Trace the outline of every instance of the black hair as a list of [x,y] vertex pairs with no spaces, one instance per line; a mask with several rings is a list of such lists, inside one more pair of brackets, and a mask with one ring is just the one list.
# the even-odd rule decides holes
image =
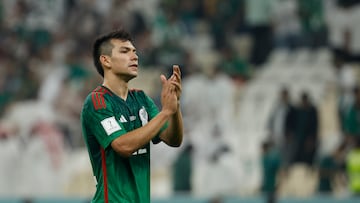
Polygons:
[[111,55],[112,49],[113,49],[113,45],[110,41],[113,39],[118,39],[122,41],[132,41],[131,35],[126,30],[122,29],[119,29],[115,30],[97,37],[93,45],[93,61],[96,69],[99,74],[103,77],[104,77],[104,70],[100,61],[100,56],[104,54],[107,55]]

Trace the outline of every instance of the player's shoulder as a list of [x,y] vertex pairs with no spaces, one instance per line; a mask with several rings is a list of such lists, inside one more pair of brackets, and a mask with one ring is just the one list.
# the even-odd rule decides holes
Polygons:
[[86,105],[91,107],[95,110],[105,109],[107,105],[106,98],[111,97],[113,93],[111,92],[106,88],[102,86],[99,86],[89,93],[85,101],[85,103]]

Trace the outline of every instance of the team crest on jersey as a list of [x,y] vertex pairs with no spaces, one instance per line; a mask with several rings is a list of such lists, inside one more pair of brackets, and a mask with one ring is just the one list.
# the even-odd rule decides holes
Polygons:
[[142,125],[143,127],[146,123],[147,125],[148,119],[148,114],[144,106],[142,106],[142,107],[139,111],[139,116],[142,123]]

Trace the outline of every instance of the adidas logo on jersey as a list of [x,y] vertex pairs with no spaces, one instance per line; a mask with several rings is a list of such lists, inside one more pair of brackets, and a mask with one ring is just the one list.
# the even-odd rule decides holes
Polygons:
[[123,123],[127,122],[126,118],[122,115],[121,116],[119,120],[122,124]]

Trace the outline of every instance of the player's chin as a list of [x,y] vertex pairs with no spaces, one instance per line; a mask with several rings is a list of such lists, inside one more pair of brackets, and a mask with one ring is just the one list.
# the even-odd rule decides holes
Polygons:
[[139,76],[138,75],[138,71],[137,70],[135,71],[130,71],[130,75],[134,76],[135,77]]
[[124,75],[122,75],[123,79],[127,81],[127,82],[137,77],[137,74],[127,74],[124,78]]
[[129,75],[128,75],[130,79],[136,78],[138,76],[138,72],[136,71],[130,71]]

